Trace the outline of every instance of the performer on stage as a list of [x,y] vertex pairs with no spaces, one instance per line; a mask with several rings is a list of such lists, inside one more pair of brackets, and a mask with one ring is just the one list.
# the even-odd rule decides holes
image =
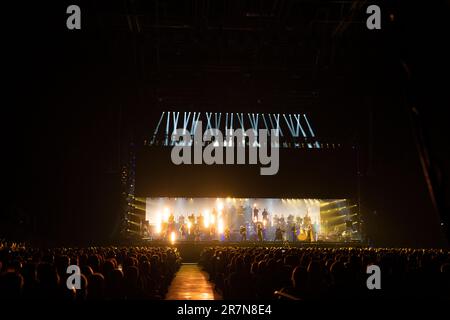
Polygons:
[[225,241],[230,241],[230,230],[227,226],[224,232],[224,235]]
[[204,225],[204,218],[201,212],[197,218],[197,224],[200,226],[198,227],[202,229]]
[[292,241],[295,242],[296,242],[297,238],[296,229],[296,227],[294,223],[291,224],[291,229]]
[[194,228],[194,240],[196,241],[200,241],[200,236],[201,234],[200,229],[198,224],[196,224]]
[[285,230],[286,228],[286,224],[285,219],[283,213],[282,215],[279,219],[279,225],[282,230]]
[[263,221],[266,221],[267,224],[268,221],[268,215],[269,215],[266,209],[265,207],[262,213]]
[[276,229],[275,233],[275,237],[274,241],[283,241],[283,232],[285,232],[281,229],[282,228],[278,226]]
[[275,226],[279,226],[279,218],[277,214],[276,213],[273,217],[273,225]]
[[195,224],[195,217],[193,212],[192,214],[188,216],[188,220],[191,224],[193,227]]
[[293,224],[294,220],[294,216],[292,214],[289,214],[288,218],[287,216],[287,224],[289,225]]
[[253,215],[254,221],[258,221],[259,210],[256,206],[256,205],[255,203],[253,211]]
[[187,229],[185,225],[186,224],[181,224],[180,228],[179,229],[180,235],[181,233],[181,238],[187,240],[188,235],[187,233]]
[[257,233],[258,239],[261,243],[263,240],[263,228],[261,224],[259,223],[257,226]]
[[309,227],[311,224],[311,218],[309,217],[309,213],[308,210],[303,220],[303,224],[307,227]]
[[305,231],[307,236],[306,235],[306,240],[307,242],[311,242],[313,241],[313,237],[312,226],[310,222],[306,227]]
[[245,226],[243,225],[241,225],[240,228],[241,241],[246,241],[247,239],[247,231]]
[[216,236],[216,228],[215,224],[211,224],[209,230],[209,238],[210,240],[214,240]]

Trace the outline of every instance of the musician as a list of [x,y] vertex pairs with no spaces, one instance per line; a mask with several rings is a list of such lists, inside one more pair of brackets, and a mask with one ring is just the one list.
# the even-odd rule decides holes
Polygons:
[[176,229],[175,218],[173,213],[170,213],[170,215],[168,221],[167,232],[167,236],[173,232],[177,231]]
[[230,230],[227,226],[224,232],[224,235],[225,241],[230,241]]
[[263,228],[261,224],[259,223],[257,226],[257,236],[259,241],[262,242],[263,240]]
[[204,222],[204,218],[202,214],[200,212],[200,214],[197,218],[197,223],[201,229],[202,227],[203,229]]
[[292,214],[289,214],[288,218],[287,216],[287,224],[289,225],[293,223],[294,221],[294,216]]
[[175,218],[173,212],[171,212],[168,220],[169,224],[171,224],[175,223]]
[[183,224],[182,223],[179,229],[179,231],[181,235],[181,237],[187,240],[187,235],[188,237],[187,230],[187,229],[185,225]]
[[149,237],[150,234],[149,231],[148,221],[145,221],[147,222],[143,224],[142,227],[142,232],[144,238]]
[[307,212],[303,220],[303,223],[305,227],[309,227],[311,224],[311,218],[309,216],[309,212]]
[[310,222],[306,227],[305,225],[305,230],[307,237],[306,236],[306,241],[311,242],[313,241],[313,236],[312,225]]
[[276,229],[275,233],[275,237],[274,241],[283,241],[283,232],[285,232],[281,229],[282,228],[278,226]]
[[277,214],[275,214],[273,218],[273,222],[275,226],[278,226],[279,224],[279,218]]
[[217,221],[218,216],[218,212],[217,212],[216,208],[213,208],[210,218],[211,222],[212,222],[215,221],[213,222]]
[[279,220],[279,226],[283,229],[285,228],[286,224],[285,219],[283,214]]
[[166,222],[162,222],[161,225],[161,235],[163,235],[163,238],[166,239],[167,239],[168,235],[168,223]]
[[263,221],[266,221],[267,224],[268,218],[269,213],[267,211],[265,207],[262,213]]
[[192,214],[188,216],[188,219],[192,226],[195,225],[195,217],[193,212]]
[[291,226],[292,241],[295,242],[296,242],[297,236],[296,231],[296,227],[294,223]]
[[316,220],[312,225],[311,230],[312,228],[311,233],[311,237],[312,241],[316,241],[318,240],[319,230],[319,224]]
[[247,239],[247,231],[245,226],[243,225],[240,226],[240,232],[239,230],[241,237],[241,241],[246,241]]
[[209,235],[210,239],[214,239],[216,235],[216,228],[215,224],[211,224],[209,230]]
[[198,224],[197,223],[194,227],[194,240],[196,241],[200,241],[200,236],[201,234],[200,229]]
[[259,210],[256,206],[255,204],[253,211],[253,216],[255,221],[258,221]]

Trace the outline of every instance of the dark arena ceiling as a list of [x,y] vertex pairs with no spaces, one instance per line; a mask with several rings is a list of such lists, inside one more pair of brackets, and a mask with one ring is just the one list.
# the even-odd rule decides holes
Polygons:
[[[12,108],[6,108],[3,119],[15,124],[13,129],[2,127],[11,164],[21,169],[8,171],[12,183],[6,213],[13,218],[18,211],[39,222],[41,233],[64,238],[60,225],[77,225],[86,228],[84,238],[105,237],[113,228],[120,214],[120,175],[130,156],[130,146],[141,146],[152,134],[162,112],[236,112],[308,114],[317,136],[357,146],[360,153],[361,209],[371,216],[373,230],[384,230],[378,237],[385,243],[428,244],[440,241],[438,219],[432,208],[412,132],[410,117],[411,104],[421,112],[433,155],[442,168],[449,168],[447,144],[443,134],[447,119],[439,114],[448,81],[443,62],[449,57],[445,32],[449,1],[436,1],[433,6],[413,1],[370,1],[382,7],[382,29],[374,31],[366,28],[368,1],[294,0],[88,0],[22,4],[18,2],[5,5],[7,33],[4,43],[8,80],[18,88]],[[82,9],[82,28],[75,33],[66,29],[66,7],[77,3]],[[416,237],[419,226],[430,231]],[[447,169],[439,172],[444,179]]]

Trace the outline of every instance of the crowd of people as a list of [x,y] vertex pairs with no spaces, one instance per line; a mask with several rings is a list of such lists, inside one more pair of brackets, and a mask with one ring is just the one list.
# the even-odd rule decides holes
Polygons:
[[[435,298],[450,299],[450,254],[448,250],[434,249],[420,250],[416,249],[333,248],[233,247],[211,247],[204,250],[201,255],[201,264],[208,273],[217,290],[223,295],[224,299],[287,299],[302,300],[329,299],[351,299],[378,298],[382,299],[411,298]],[[371,274],[366,273],[368,265],[377,265],[380,269],[381,290],[368,290],[367,280]]]
[[[414,298],[450,299],[450,251],[442,249],[349,248],[289,247],[243,247],[222,246],[205,248],[200,257],[200,264],[209,275],[217,291],[226,299],[276,299],[313,300],[317,299]],[[175,274],[181,265],[181,257],[175,247],[105,247],[41,249],[26,246],[22,244],[0,242],[0,298],[17,299],[53,299],[71,301],[133,299],[163,299]],[[368,290],[367,280],[371,274],[366,271],[371,264],[380,267],[381,290]],[[67,279],[71,274],[67,272],[69,265],[77,265],[81,272],[81,289],[68,288]]]
[[[41,249],[28,247],[22,244],[12,243],[0,243],[0,298],[17,299],[52,299],[74,301],[97,300],[136,299],[163,299],[174,276],[181,264],[181,259],[176,249],[163,247],[106,247]],[[81,289],[68,288],[66,279],[70,276],[66,269],[71,265],[79,266],[81,273],[80,279]]]

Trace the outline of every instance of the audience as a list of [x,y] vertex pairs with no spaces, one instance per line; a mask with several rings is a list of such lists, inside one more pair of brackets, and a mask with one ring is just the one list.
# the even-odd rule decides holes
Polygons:
[[[306,300],[329,299],[362,299],[429,298],[450,299],[450,254],[448,250],[436,249],[350,248],[247,247],[222,246],[205,248],[200,257],[200,264],[209,275],[217,291],[222,294],[224,299],[285,299]],[[163,299],[174,276],[182,263],[177,249],[160,247],[102,247],[38,249],[19,244],[0,243],[0,298],[17,299],[53,299],[69,301],[136,299]],[[368,278],[367,267],[374,264],[381,268],[381,290],[368,290],[366,282]],[[69,265],[79,265],[81,272],[81,289],[67,288],[66,282],[69,275],[66,271]]]
[[[450,298],[450,256],[448,250],[434,249],[331,248],[286,248],[274,247],[270,248],[252,247],[209,247],[202,252],[200,262],[219,292],[223,294],[224,299],[265,299],[282,298],[308,300],[325,299],[408,298]],[[381,290],[368,290],[366,282],[370,275],[366,272],[367,266],[373,264],[378,265],[381,270]]]
[[[164,298],[171,281],[181,264],[181,259],[176,249],[157,247],[118,247],[67,248],[45,249],[29,248],[22,245],[0,243],[0,298],[17,299],[53,299],[75,301],[95,300],[140,299],[160,299]],[[69,275],[66,273],[68,265],[79,265],[81,272],[81,290],[67,289],[66,281]]]

